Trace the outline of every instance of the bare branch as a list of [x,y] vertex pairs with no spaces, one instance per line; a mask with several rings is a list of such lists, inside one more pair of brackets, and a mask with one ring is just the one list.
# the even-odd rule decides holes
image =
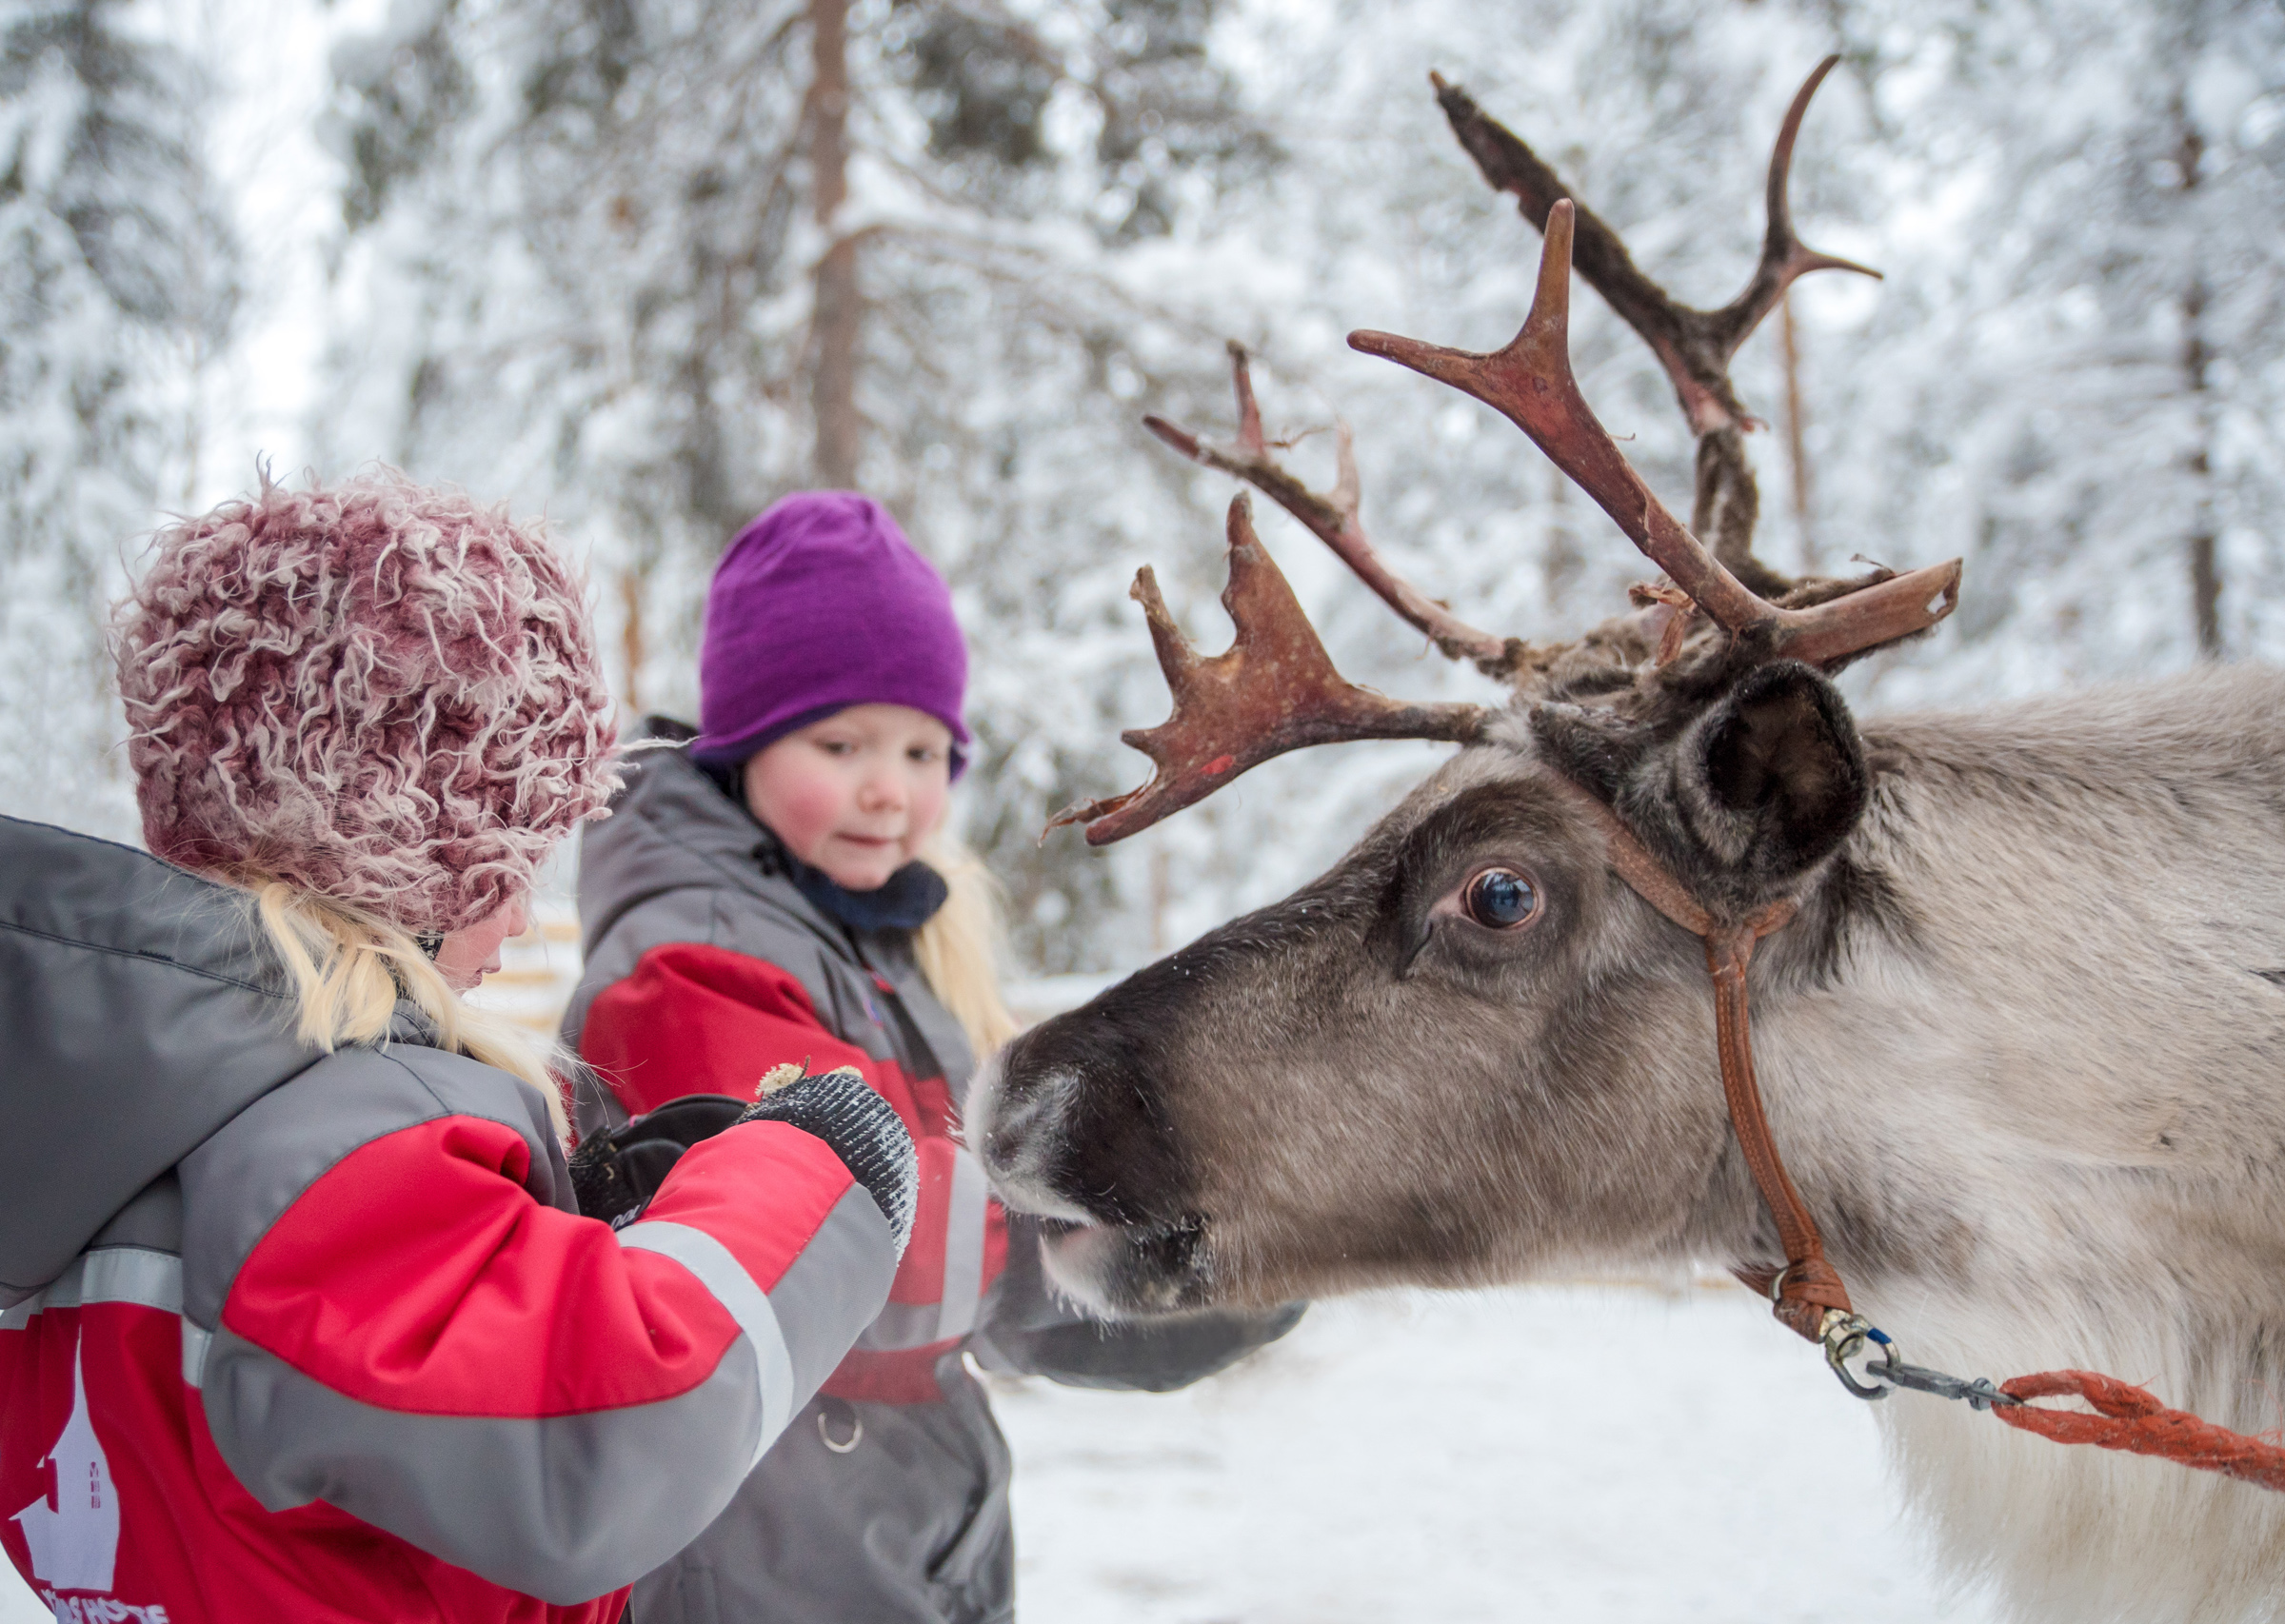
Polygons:
[[1236,628],[1235,644],[1222,655],[1201,658],[1172,619],[1147,565],[1138,573],[1131,594],[1144,608],[1160,662],[1173,697],[1173,712],[1166,723],[1123,734],[1123,742],[1150,757],[1158,770],[1136,791],[1067,806],[1046,827],[1084,822],[1088,843],[1099,846],[1123,838],[1206,796],[1256,764],[1296,748],[1344,740],[1415,738],[1464,743],[1478,739],[1491,713],[1481,706],[1458,703],[1406,704],[1341,679],[1284,579],[1253,532],[1249,500],[1242,493],[1232,501],[1227,523],[1229,580],[1221,599]]
[[1526,646],[1520,640],[1503,638],[1477,629],[1389,570],[1361,524],[1361,489],[1350,430],[1345,423],[1337,425],[1338,474],[1330,495],[1313,493],[1275,460],[1266,445],[1243,345],[1229,342],[1239,419],[1238,437],[1232,447],[1218,446],[1157,415],[1145,416],[1144,425],[1162,441],[1187,458],[1251,483],[1316,535],[1400,616],[1427,636],[1447,658],[1468,661],[1488,676],[1504,679],[1514,673]]

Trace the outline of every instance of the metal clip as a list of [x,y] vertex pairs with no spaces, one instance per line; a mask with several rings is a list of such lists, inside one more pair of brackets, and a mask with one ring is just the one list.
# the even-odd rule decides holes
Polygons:
[[1868,1338],[1886,1349],[1892,1346],[1890,1338],[1858,1315],[1829,1308],[1820,1323],[1820,1338],[1828,1365],[1846,1390],[1860,1400],[1872,1401],[1885,1398],[1893,1389],[1883,1385],[1868,1385],[1858,1380],[1847,1367],[1846,1361],[1861,1353]]
[[1999,1390],[1988,1377],[1962,1378],[1936,1370],[1903,1362],[1893,1345],[1889,1344],[1883,1363],[1867,1366],[1867,1373],[1898,1387],[1902,1387],[1950,1399],[1964,1400],[1979,1413],[1997,1407],[2015,1407],[2023,1401]]
[[[1894,1339],[1858,1316],[1829,1309],[1821,1323],[1820,1334],[1828,1364],[1851,1395],[1867,1401],[1884,1398],[1898,1387],[1966,1402],[1977,1412],[2018,1405],[2023,1401],[1999,1390],[1988,1377],[1964,1378],[1904,1361]],[[1861,1353],[1869,1340],[1882,1350],[1880,1361],[1867,1364],[1864,1375],[1875,1378],[1876,1386],[1860,1382],[1847,1368],[1846,1361]]]

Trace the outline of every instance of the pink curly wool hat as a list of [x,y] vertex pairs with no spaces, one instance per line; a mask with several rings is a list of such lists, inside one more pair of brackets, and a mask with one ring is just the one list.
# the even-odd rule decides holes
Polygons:
[[259,494],[160,532],[152,564],[114,619],[114,648],[147,843],[162,859],[233,879],[270,876],[376,914],[415,934],[441,934],[480,921],[525,887],[560,836],[603,809],[616,783],[614,718],[579,582],[534,526],[386,471],[327,488],[291,491],[264,479]]

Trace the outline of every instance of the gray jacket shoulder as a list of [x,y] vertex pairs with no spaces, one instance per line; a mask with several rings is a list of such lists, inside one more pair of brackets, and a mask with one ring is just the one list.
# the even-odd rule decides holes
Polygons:
[[128,847],[50,826],[0,817],[0,1033],[8,1057],[0,1071],[0,1115],[10,1124],[0,1149],[0,1307],[53,1279],[127,1202],[252,1102],[317,1061],[320,1052],[294,1037],[292,991],[268,954],[246,896]]
[[565,1158],[543,1099],[528,1083],[478,1061],[429,1046],[425,1023],[410,1006],[400,1006],[398,1037],[386,1044],[339,1050],[252,1102],[182,1160],[178,1171],[186,1200],[184,1312],[193,1324],[211,1331],[238,1271],[256,1245],[306,1189],[362,1146],[419,1123],[451,1116],[488,1120],[509,1128],[524,1140],[528,1159],[524,1187],[535,1199],[560,1210],[575,1212]]

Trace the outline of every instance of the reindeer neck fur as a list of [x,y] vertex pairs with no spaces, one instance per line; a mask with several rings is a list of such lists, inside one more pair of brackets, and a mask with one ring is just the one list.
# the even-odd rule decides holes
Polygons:
[[[1773,1131],[1859,1305],[1918,1361],[1997,1378],[2057,1366],[2106,1370],[2241,1432],[2276,1429],[2285,1407],[2285,676],[2241,668],[1960,715],[1902,718],[1864,729],[1875,791],[1859,829],[1810,887],[1798,923],[1766,942],[1755,975],[1755,1044]],[[2274,1616],[2285,1555],[2285,1497],[2176,1466],[2027,1439],[1958,1406],[1903,1395],[1879,1406],[1893,1444],[1951,1559],[1995,1575],[2026,1619],[2228,1619]],[[1732,1150],[1697,1217],[1716,1253],[1766,1259],[1771,1240]]]

